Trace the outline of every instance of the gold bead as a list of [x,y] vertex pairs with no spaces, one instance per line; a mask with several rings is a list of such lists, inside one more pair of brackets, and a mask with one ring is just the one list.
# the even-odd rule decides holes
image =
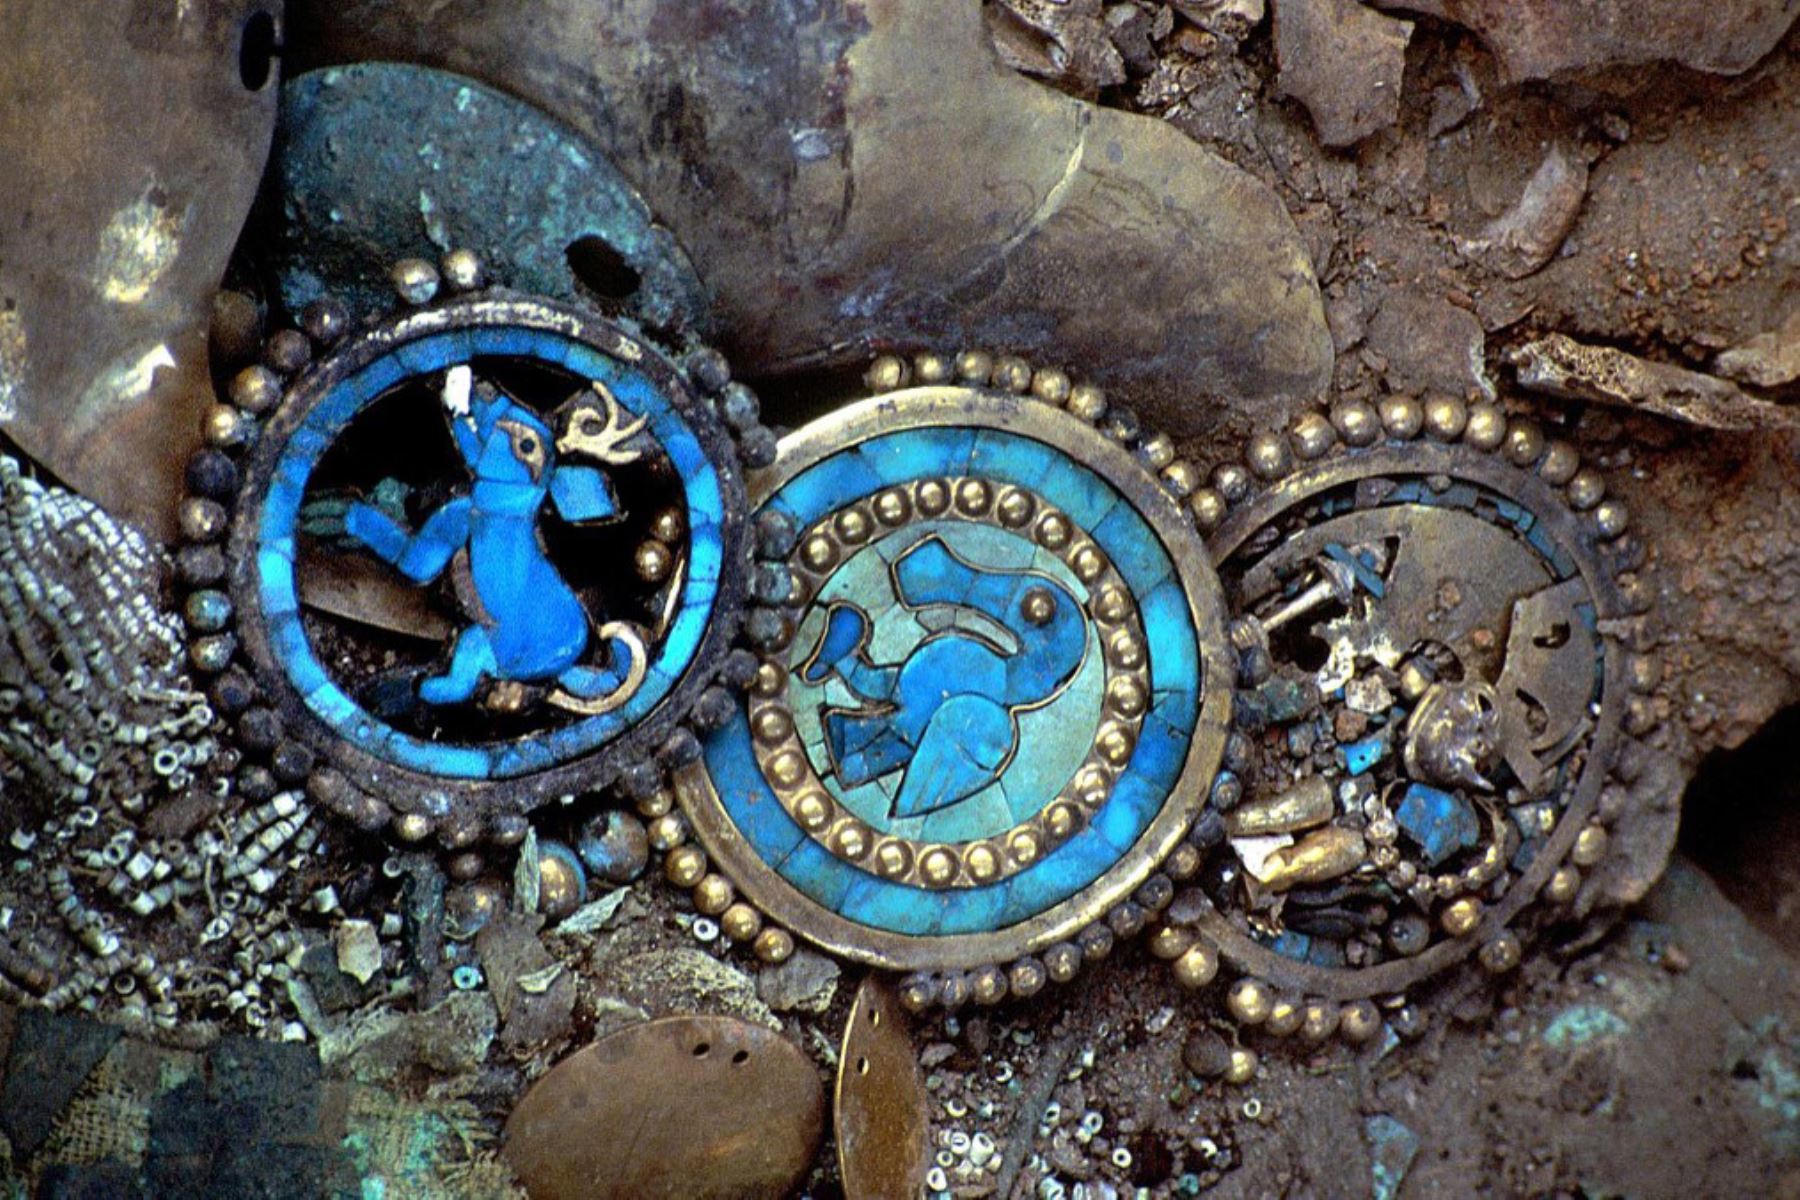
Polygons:
[[787,750],[776,755],[768,767],[768,773],[771,780],[778,788],[793,788],[807,779],[808,771],[806,760],[799,751]]
[[916,501],[919,513],[926,517],[935,517],[946,511],[950,502],[950,494],[947,484],[940,480],[928,480],[917,484]]
[[260,415],[272,409],[281,397],[282,388],[279,377],[267,367],[260,365],[252,365],[241,370],[233,377],[228,387],[228,395],[233,405],[251,415]]
[[1030,521],[1035,512],[1036,506],[1035,502],[1030,494],[1018,489],[1007,489],[1000,497],[997,507],[997,514],[1002,524],[1010,528],[1020,528]]
[[758,710],[752,718],[752,729],[757,740],[770,744],[780,743],[790,735],[793,729],[792,719],[786,709],[769,705]]
[[432,824],[429,818],[419,813],[400,814],[394,819],[393,828],[395,837],[402,842],[411,843],[420,842],[431,834]]
[[1468,425],[1469,414],[1467,405],[1457,397],[1446,395],[1435,395],[1426,400],[1423,411],[1425,429],[1430,436],[1439,440],[1452,441],[1461,436]]
[[1562,440],[1554,440],[1549,442],[1537,467],[1540,477],[1553,486],[1564,486],[1573,478],[1580,465],[1579,454],[1571,444]]
[[1048,549],[1058,550],[1067,545],[1072,535],[1072,526],[1066,517],[1056,513],[1052,513],[1044,516],[1037,526],[1037,540]]
[[775,662],[766,660],[759,665],[753,685],[754,692],[758,697],[766,699],[777,697],[787,688],[787,673],[781,665]]
[[793,953],[795,945],[792,935],[786,930],[778,927],[771,926],[763,929],[755,938],[752,950],[760,961],[770,964],[776,964],[786,961]]
[[690,888],[697,885],[707,872],[708,864],[705,852],[695,845],[682,845],[668,852],[664,866],[667,879],[677,887]]
[[845,543],[858,544],[867,539],[872,531],[872,525],[869,517],[856,507],[840,511],[834,520],[834,527],[838,535]]
[[1480,901],[1474,897],[1464,896],[1452,902],[1445,907],[1440,915],[1440,923],[1445,932],[1454,937],[1462,937],[1474,931],[1482,918],[1483,907]]
[[229,405],[218,404],[210,409],[205,420],[204,435],[208,443],[216,447],[229,448],[237,446],[248,440],[254,424],[242,411]]
[[1264,1030],[1273,1036],[1280,1037],[1287,1037],[1298,1031],[1304,1021],[1304,1012],[1300,1002],[1295,998],[1284,996],[1278,996],[1270,1003],[1267,1014],[1261,1024]]
[[735,892],[730,882],[719,874],[707,874],[694,887],[692,897],[696,910],[706,916],[720,916],[735,902]]
[[852,860],[859,860],[868,852],[870,845],[868,829],[859,822],[844,822],[831,834],[830,841],[834,852],[840,857]]
[[1378,1033],[1383,1023],[1378,1009],[1371,1000],[1359,999],[1344,1006],[1339,1020],[1338,1031],[1344,1040],[1352,1044],[1366,1043]]
[[1249,469],[1244,465],[1233,462],[1224,462],[1215,467],[1211,477],[1213,486],[1229,503],[1236,503],[1247,497],[1251,489],[1252,479]]
[[1078,972],[1082,961],[1082,954],[1078,947],[1068,942],[1062,942],[1051,946],[1043,954],[1044,965],[1050,978],[1059,983],[1065,983],[1073,979]]
[[1164,865],[1164,870],[1170,877],[1178,882],[1185,881],[1194,877],[1202,865],[1202,857],[1198,848],[1191,843],[1183,842],[1172,852]]
[[1227,994],[1227,1009],[1234,1019],[1243,1024],[1250,1025],[1260,1024],[1269,1017],[1274,1002],[1272,994],[1267,984],[1253,977],[1244,977],[1233,983]]
[[1591,822],[1579,832],[1570,853],[1570,861],[1581,867],[1592,867],[1601,861],[1606,856],[1609,840],[1607,832],[1603,826]]
[[1480,450],[1494,450],[1506,438],[1507,424],[1504,412],[1495,404],[1484,402],[1471,406],[1464,434],[1464,441]]
[[837,548],[832,539],[820,534],[815,534],[804,542],[801,549],[801,560],[806,567],[815,572],[823,572],[833,566],[837,560]]
[[1290,439],[1298,456],[1302,459],[1309,461],[1318,459],[1328,451],[1336,439],[1336,431],[1328,418],[1322,413],[1314,411],[1302,414],[1293,424]]
[[1056,841],[1060,841],[1071,835],[1080,823],[1079,813],[1075,806],[1065,801],[1058,800],[1049,805],[1044,811],[1044,825],[1047,833]]
[[952,360],[941,354],[930,352],[917,354],[914,361],[914,378],[919,384],[936,385],[945,383],[953,377],[955,368]]
[[1074,554],[1070,564],[1078,578],[1085,583],[1092,583],[1102,574],[1106,566],[1105,561],[1098,551],[1091,545],[1083,545]]
[[1333,425],[1346,444],[1353,447],[1369,446],[1380,437],[1381,429],[1380,419],[1374,408],[1363,400],[1348,400],[1334,407],[1330,415]]
[[686,840],[687,830],[685,819],[678,813],[671,812],[651,820],[646,827],[648,841],[654,850],[668,852],[679,846]]
[[538,911],[552,920],[559,920],[570,915],[579,907],[585,884],[581,870],[571,854],[553,852],[546,847],[541,847],[539,855],[539,892]]
[[873,361],[866,372],[865,382],[871,391],[881,393],[892,391],[903,386],[906,379],[906,363],[896,355],[883,355]]
[[1122,676],[1115,679],[1108,685],[1107,702],[1114,712],[1127,720],[1134,719],[1143,713],[1147,706],[1147,696],[1143,685],[1136,677]]
[[1309,1001],[1304,1006],[1300,1033],[1304,1040],[1315,1042],[1325,1041],[1337,1031],[1341,1018],[1341,1010],[1337,1004],[1329,1001]]
[[1096,740],[1096,748],[1104,760],[1116,767],[1123,767],[1129,760],[1135,747],[1135,742],[1129,731],[1115,724],[1105,727]]
[[994,358],[985,351],[975,350],[964,350],[956,356],[955,367],[958,378],[964,382],[980,386],[989,384],[994,368]]
[[1624,533],[1629,523],[1629,509],[1618,499],[1606,499],[1594,507],[1593,514],[1596,529],[1601,538],[1608,540],[1615,539]]
[[1535,464],[1545,451],[1545,438],[1540,428],[1534,423],[1522,420],[1516,420],[1509,423],[1504,444],[1504,456],[1515,466],[1526,468]]
[[987,965],[976,970],[971,977],[971,994],[976,1003],[984,1005],[993,1005],[1005,998],[1007,991],[1007,981],[1005,973],[997,966]]
[[650,583],[658,583],[666,579],[673,565],[673,556],[668,546],[658,540],[646,540],[637,546],[634,558],[636,571],[640,579]]
[[928,885],[938,887],[947,885],[954,880],[957,872],[957,858],[948,848],[937,846],[925,852],[920,862],[920,873]]
[[1172,969],[1177,983],[1185,989],[1195,990],[1208,986],[1216,977],[1220,966],[1217,950],[1205,941],[1196,941],[1174,960]]
[[720,917],[720,927],[727,937],[736,942],[752,941],[762,929],[762,918],[757,909],[747,903],[739,902],[729,906]]
[[995,362],[991,378],[992,386],[1000,390],[1015,394],[1022,394],[1029,389],[1032,378],[1032,369],[1027,361],[1015,356],[1003,356]]
[[1200,485],[1203,478],[1198,467],[1190,461],[1183,459],[1177,459],[1162,469],[1160,475],[1167,490],[1178,499],[1189,497]]
[[1054,597],[1047,588],[1034,587],[1029,589],[1021,599],[1021,614],[1027,623],[1034,626],[1041,626],[1047,624],[1055,614],[1056,604]]
[[1243,1047],[1234,1047],[1231,1051],[1228,1065],[1224,1078],[1227,1083],[1237,1087],[1247,1083],[1255,1077],[1258,1067],[1258,1057],[1253,1050]]
[[395,263],[390,272],[390,280],[400,298],[410,305],[424,305],[434,298],[438,289],[440,278],[436,267],[430,262],[416,258],[407,258]]
[[885,490],[877,495],[872,506],[877,519],[887,526],[896,526],[904,523],[910,515],[911,503],[905,491],[897,488]]
[[819,833],[829,825],[834,815],[834,807],[824,794],[819,792],[809,792],[799,797],[795,803],[794,810],[797,821],[810,833]]
[[1416,437],[1423,427],[1423,409],[1419,402],[1411,397],[1390,394],[1379,401],[1377,408],[1383,428],[1390,437],[1403,440]]
[[980,516],[988,510],[993,500],[992,491],[986,482],[980,479],[969,478],[962,481],[957,485],[955,498],[958,510],[968,516]]
[[897,878],[907,873],[912,867],[912,853],[904,842],[889,838],[882,841],[876,849],[875,862],[877,871],[886,878]]
[[1001,864],[998,855],[992,846],[984,842],[979,842],[969,848],[964,855],[964,863],[971,878],[980,884],[990,882],[998,876]]
[[1246,456],[1249,467],[1256,475],[1265,480],[1277,479],[1288,471],[1292,464],[1292,458],[1285,436],[1279,433],[1263,432],[1253,436],[1248,445]]
[[1200,487],[1188,497],[1187,503],[1198,530],[1203,534],[1212,533],[1224,519],[1228,507],[1222,495],[1212,487]]
[[1138,451],[1143,460],[1154,470],[1161,470],[1174,462],[1176,451],[1172,439],[1165,433],[1157,432],[1144,439],[1140,444]]
[[453,291],[466,292],[479,288],[484,281],[485,269],[480,257],[473,251],[466,248],[455,248],[446,253],[441,262],[441,274],[443,282]]
[[1124,670],[1134,670],[1143,665],[1145,652],[1144,644],[1135,634],[1128,630],[1118,630],[1109,640],[1110,657],[1115,666]]
[[1070,413],[1080,419],[1089,422],[1097,421],[1105,414],[1107,406],[1104,391],[1095,385],[1083,383],[1075,386],[1070,392],[1067,404]]
[[1030,958],[1026,958],[1014,962],[1008,976],[1008,982],[1011,993],[1020,998],[1028,998],[1041,990],[1047,980],[1047,974],[1042,963]]
[[1041,843],[1036,834],[1029,830],[1019,830],[1011,835],[1008,841],[1008,852],[1014,863],[1020,866],[1028,865],[1037,859],[1041,850]]
[[1149,939],[1149,949],[1154,956],[1165,961],[1176,960],[1194,944],[1197,935],[1190,929],[1184,927],[1171,925],[1160,925]]
[[1581,872],[1575,867],[1564,865],[1555,871],[1545,887],[1545,896],[1551,902],[1557,904],[1565,904],[1573,900],[1579,891],[1582,881]]
[[1606,492],[1605,477],[1593,468],[1582,468],[1570,480],[1567,486],[1570,506],[1578,511],[1585,511],[1593,508],[1601,502]]
[[673,808],[673,796],[668,790],[658,789],[657,791],[637,801],[635,806],[639,815],[646,820],[652,820],[670,814]]
[[1034,396],[1045,403],[1060,406],[1066,402],[1072,390],[1071,380],[1064,370],[1048,366],[1037,371],[1032,380],[1031,391]]
[[1521,945],[1517,937],[1508,932],[1501,934],[1483,945],[1478,953],[1479,964],[1491,974],[1500,974],[1510,971],[1519,965],[1522,954]]

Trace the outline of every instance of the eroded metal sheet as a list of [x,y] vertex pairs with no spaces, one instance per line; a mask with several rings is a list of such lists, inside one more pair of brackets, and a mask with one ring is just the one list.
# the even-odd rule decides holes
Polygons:
[[15,0],[6,7],[6,38],[0,45],[0,432],[57,475],[115,512],[164,534],[171,530],[183,465],[201,435],[200,415],[211,396],[206,344],[214,294],[251,204],[266,159],[275,117],[275,58],[282,15],[281,0]]
[[836,1142],[844,1190],[848,1200],[919,1196],[928,1166],[929,1110],[915,1049],[906,1028],[904,1012],[890,985],[872,974],[861,985],[853,1003],[842,1045],[835,1096]]
[[824,1091],[808,1055],[780,1034],[733,1017],[694,1015],[663,1018],[617,1032],[563,1060],[528,1091],[507,1121],[505,1155],[534,1200],[604,1200],[774,1198],[788,1195],[810,1165],[824,1128]]

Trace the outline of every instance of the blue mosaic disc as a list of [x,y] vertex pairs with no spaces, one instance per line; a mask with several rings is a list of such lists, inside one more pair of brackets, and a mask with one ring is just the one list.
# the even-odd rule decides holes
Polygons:
[[325,799],[353,811],[332,789],[350,786],[418,825],[447,821],[464,835],[486,815],[519,813],[549,796],[601,787],[629,763],[659,751],[716,673],[735,636],[751,554],[733,439],[681,369],[635,335],[593,315],[545,301],[495,294],[428,308],[350,339],[293,382],[247,460],[230,543],[239,637],[297,755],[326,765]]
[[1188,829],[1219,760],[1229,694],[1217,583],[1191,524],[1138,457],[1072,414],[1034,401],[966,388],[919,388],[863,402],[810,426],[783,442],[776,466],[755,482],[752,502],[798,531],[790,566],[800,586],[795,614],[739,712],[704,742],[704,766],[682,778],[680,793],[703,843],[748,897],[793,931],[849,956],[896,968],[939,969],[1007,962],[1068,941],[1142,885]]

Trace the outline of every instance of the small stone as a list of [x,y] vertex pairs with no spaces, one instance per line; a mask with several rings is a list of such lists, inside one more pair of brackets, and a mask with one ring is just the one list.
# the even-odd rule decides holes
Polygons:
[[1397,123],[1406,48],[1414,23],[1383,15],[1352,0],[1275,0],[1274,27],[1280,93],[1305,105],[1322,142],[1333,147],[1349,146],[1372,133]]
[[334,934],[338,970],[362,984],[366,984],[381,968],[382,953],[378,934],[373,924],[366,920],[354,919],[345,921],[338,926]]
[[926,1070],[931,1070],[941,1065],[955,1055],[957,1049],[953,1044],[945,1042],[939,1042],[928,1045],[920,1055],[920,1066]]
[[1231,1064],[1231,1048],[1217,1032],[1204,1026],[1197,1026],[1191,1031],[1182,1048],[1182,1062],[1188,1071],[1203,1079],[1221,1078],[1229,1069]]
[[1780,388],[1800,378],[1800,309],[1790,314],[1780,328],[1748,339],[1743,345],[1723,352],[1717,358],[1715,368],[1721,376],[1758,388]]
[[775,1012],[796,1011],[822,1013],[828,1009],[835,993],[841,969],[835,962],[805,948],[799,948],[784,962],[763,969],[758,975],[757,988],[759,997]]
[[1345,703],[1353,711],[1370,715],[1384,712],[1394,704],[1394,696],[1379,678],[1370,675],[1354,678],[1345,685]]

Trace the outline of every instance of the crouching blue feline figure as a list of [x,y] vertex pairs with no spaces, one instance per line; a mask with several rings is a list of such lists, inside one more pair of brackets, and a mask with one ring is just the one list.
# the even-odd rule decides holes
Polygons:
[[442,504],[414,531],[379,503],[330,496],[308,504],[301,529],[368,550],[416,585],[431,583],[460,555],[464,555],[472,594],[471,623],[456,636],[446,668],[418,682],[417,698],[431,705],[454,705],[474,699],[487,682],[546,686],[552,703],[579,713],[602,713],[623,703],[643,680],[647,651],[636,629],[611,621],[597,631],[604,644],[604,666],[583,664],[590,642],[589,613],[547,555],[537,524],[546,499],[573,523],[619,518],[617,498],[605,474],[593,466],[559,463],[556,452],[579,453],[610,466],[630,463],[639,453],[623,447],[645,421],[622,422],[619,403],[599,381],[565,407],[564,433],[559,440],[535,413],[487,384],[474,385],[471,368],[463,364],[447,371],[441,398],[456,448],[473,478],[468,491]]
[[904,819],[940,810],[981,790],[1000,776],[1018,748],[1017,712],[1052,700],[1075,676],[1086,654],[1087,626],[1081,604],[1060,582],[1038,572],[993,570],[964,562],[934,534],[907,550],[892,567],[896,593],[907,607],[950,606],[975,610],[996,624],[1012,642],[1009,647],[966,629],[948,628],[925,639],[900,664],[871,664],[864,653],[873,628],[865,612],[844,602],[830,606],[818,646],[801,671],[802,681],[816,685],[838,675],[863,702],[859,709],[828,709],[824,725],[838,780],[853,787],[899,769],[905,770],[889,816]]

